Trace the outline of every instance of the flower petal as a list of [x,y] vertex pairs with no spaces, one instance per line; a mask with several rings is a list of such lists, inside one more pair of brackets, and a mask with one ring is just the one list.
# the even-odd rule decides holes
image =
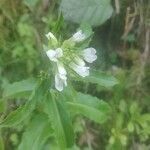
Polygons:
[[61,48],[57,48],[56,51],[57,58],[64,56],[63,55],[63,50]]
[[52,39],[57,41],[57,40],[53,33],[49,32],[45,35],[48,39],[48,40]]
[[81,66],[78,65],[74,63],[71,63],[70,66],[76,73],[83,77],[85,77],[89,75],[89,67]]
[[83,34],[82,30],[80,30],[77,32],[72,36],[73,40],[73,41],[78,42],[79,42],[83,41],[86,37],[84,33]]
[[56,74],[55,77],[55,87],[58,91],[62,91],[63,89],[63,81],[59,76],[59,74]]
[[91,55],[84,57],[84,60],[89,63],[93,63],[97,58],[97,56],[96,55],[90,56]]
[[66,70],[61,62],[57,62],[57,66],[59,74],[64,75],[68,74],[67,73]]
[[86,48],[88,49],[84,49],[82,55],[84,58],[84,60],[90,63],[94,62],[97,58],[96,54],[96,50],[93,48]]
[[84,53],[89,54],[96,54],[96,50],[94,48],[90,47],[91,48],[87,48],[83,50]]
[[58,73],[55,75],[55,87],[58,91],[62,91],[65,85],[66,87],[67,85],[67,77],[64,75],[62,75]]
[[50,40],[50,41],[53,46],[57,46],[58,44],[57,38],[52,34],[54,33],[48,32],[50,33],[46,34],[46,38],[47,36],[48,40]]
[[56,51],[52,50],[48,50],[47,52],[46,50],[46,53],[50,60],[56,62],[58,61],[56,55]]

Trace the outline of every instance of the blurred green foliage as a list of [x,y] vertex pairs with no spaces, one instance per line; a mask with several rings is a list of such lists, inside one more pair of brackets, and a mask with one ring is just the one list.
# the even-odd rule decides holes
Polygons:
[[[17,149],[22,150],[33,149],[35,150],[42,149],[44,144],[44,149],[49,149],[58,150],[56,143],[51,137],[53,136],[53,130],[45,121],[46,115],[40,113],[44,104],[48,107],[44,111],[50,115],[53,106],[58,106],[68,115],[65,109],[75,110],[80,115],[73,120],[73,125],[76,135],[76,144],[73,149],[76,150],[80,149],[87,150],[126,150],[130,149],[145,150],[150,150],[150,90],[150,61],[149,63],[150,23],[149,15],[150,9],[150,2],[147,0],[113,0],[113,2],[101,0],[88,1],[74,0],[40,0],[1,0],[0,3],[0,110],[1,116],[0,121],[5,120],[3,127],[8,127],[0,131],[0,150],[13,150]],[[92,78],[89,77],[84,83],[78,81],[73,84],[78,91],[77,99],[78,103],[67,102],[67,106],[56,105],[54,101],[46,101],[43,105],[41,101],[41,96],[44,92],[44,89],[38,89],[34,79],[38,76],[40,71],[47,69],[45,57],[42,51],[45,38],[45,33],[52,31],[56,33],[60,39],[67,37],[83,22],[93,25],[94,33],[91,45],[95,45],[98,52],[98,59],[94,69],[107,72],[107,75],[96,75]],[[64,120],[59,120],[59,116],[64,117],[61,112],[58,111],[53,121],[56,127],[64,129],[65,134],[68,134],[63,125]],[[98,99],[104,99],[110,106],[112,110],[109,117],[105,116],[109,110],[108,105]],[[70,98],[68,93],[73,94],[69,88],[65,92],[65,96]],[[116,79],[108,75],[112,74],[118,79],[119,84],[115,85]],[[33,95],[36,89],[39,95]],[[57,133],[58,138],[64,134]],[[97,109],[91,110],[89,105]],[[34,109],[37,104],[39,109]],[[75,106],[80,104],[80,109]],[[81,113],[86,118],[80,117]],[[100,113],[102,116],[95,116]],[[19,122],[24,122],[20,125],[18,125]],[[61,124],[56,124],[58,120]],[[69,138],[67,145],[71,141]],[[72,117],[76,114],[71,113]],[[86,81],[92,81],[92,84]],[[7,128],[13,125],[13,128]],[[91,119],[87,121],[87,117]],[[31,90],[33,91],[30,97]],[[81,92],[85,93],[85,95],[80,93]]]

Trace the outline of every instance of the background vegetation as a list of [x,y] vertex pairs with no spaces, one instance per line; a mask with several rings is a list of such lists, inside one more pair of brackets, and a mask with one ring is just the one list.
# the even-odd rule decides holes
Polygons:
[[[94,122],[84,117],[76,117],[74,120],[74,128],[76,135],[76,143],[74,149],[89,150],[146,150],[150,149],[150,90],[150,59],[149,55],[150,47],[150,0],[114,0],[112,1],[106,0],[33,0],[0,0],[0,100],[0,104],[1,122],[11,112],[26,102],[26,96],[22,93],[14,97],[13,92],[21,89],[19,85],[15,85],[12,83],[22,80],[27,79],[31,89],[34,81],[30,79],[39,77],[39,72],[45,70],[45,57],[42,50],[45,39],[45,33],[51,31],[57,34],[62,39],[70,36],[83,21],[89,24],[93,27],[94,34],[90,45],[96,48],[98,54],[98,58],[95,64],[95,69],[103,71],[116,77],[119,83],[113,87],[82,83],[78,81],[74,83],[74,87],[78,91],[89,94],[103,100],[109,104],[111,111],[107,120],[100,124]],[[0,146],[0,150],[31,149],[36,150],[40,149],[39,145],[36,147],[36,143],[44,143],[44,149],[42,146],[41,150],[48,149],[56,150],[59,149],[53,139],[45,134],[52,131],[49,129],[43,133],[46,141],[38,139],[34,140],[40,133],[47,124],[41,124],[43,117],[37,113],[41,109],[40,108],[31,113],[36,114],[32,121],[26,120],[22,120],[26,123],[9,128],[10,119],[7,123],[6,128],[1,129]],[[25,81],[24,88],[29,89]],[[31,104],[26,113],[32,109]],[[33,148],[33,142],[35,147]]]

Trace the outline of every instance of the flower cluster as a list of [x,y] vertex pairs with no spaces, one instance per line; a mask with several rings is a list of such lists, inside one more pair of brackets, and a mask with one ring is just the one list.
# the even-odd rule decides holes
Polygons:
[[[46,52],[46,53],[48,57],[53,63],[55,66],[55,87],[58,91],[62,91],[65,86],[67,86],[67,68],[74,71],[77,74],[82,77],[85,77],[89,75],[89,69],[90,69],[86,64],[85,62],[92,63],[97,59],[96,52],[97,51],[93,48],[92,47],[83,49],[84,50],[77,50],[75,49],[76,45],[82,42],[86,39],[86,35],[84,34],[82,30],[80,30],[74,34],[71,38],[67,40],[60,46],[55,36],[50,32],[47,34],[46,35],[46,36],[50,42],[54,45],[52,49],[48,49]],[[67,44],[69,45],[68,47],[66,46]],[[71,44],[68,43],[73,43]]]

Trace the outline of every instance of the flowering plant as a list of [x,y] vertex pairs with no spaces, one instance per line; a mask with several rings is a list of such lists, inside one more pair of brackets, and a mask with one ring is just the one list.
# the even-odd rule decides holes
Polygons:
[[86,40],[87,37],[86,36],[83,32],[84,31],[80,30],[74,34],[71,38],[63,42],[62,45],[61,44],[59,48],[59,43],[54,35],[50,32],[47,34],[46,35],[47,39],[48,39],[50,44],[49,45],[47,48],[48,49],[46,52],[47,55],[50,60],[53,64],[53,65],[55,72],[55,87],[58,91],[62,91],[65,85],[66,87],[67,85],[67,72],[71,72],[72,70],[80,76],[83,77],[85,77],[89,75],[89,69],[91,69],[87,66],[86,65],[85,61],[88,63],[93,63],[97,58],[96,51],[94,48],[90,47],[91,48],[86,48],[82,50],[81,49],[80,47],[76,47],[76,45]]
[[[23,104],[17,109],[13,111],[0,123],[0,127],[17,127],[17,125],[28,126],[22,137],[22,141],[19,146],[19,150],[34,149],[39,150],[44,148],[46,143],[53,143],[50,137],[54,138],[57,149],[66,150],[67,148],[71,148],[76,149],[75,136],[76,132],[76,128],[73,121],[77,117],[84,116],[97,123],[104,123],[109,117],[110,111],[110,107],[107,103],[97,98],[85,93],[77,92],[71,84],[67,84],[72,78],[80,82],[84,82],[83,84],[92,86],[89,83],[95,84],[106,87],[110,87],[116,84],[117,82],[115,78],[111,76],[98,71],[90,70],[88,64],[92,63],[97,59],[96,50],[88,45],[92,34],[91,30],[78,30],[72,37],[62,42],[59,40],[50,32],[46,35],[48,42],[47,46],[44,46],[44,51],[48,59],[51,64],[52,68],[50,68],[51,72],[46,71],[42,71],[37,79],[30,78],[22,81],[11,84],[8,88],[4,90],[3,98],[5,99],[11,97],[20,97],[26,100],[25,104]],[[31,136],[30,140],[28,140],[27,136]],[[55,83],[55,88],[53,87],[53,83]]]

